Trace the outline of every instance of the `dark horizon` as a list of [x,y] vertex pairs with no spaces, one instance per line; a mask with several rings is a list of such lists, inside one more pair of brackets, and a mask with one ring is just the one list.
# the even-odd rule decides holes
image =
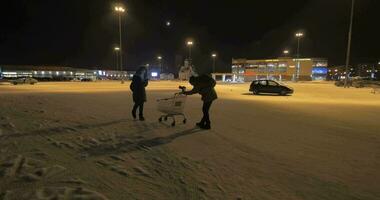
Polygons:
[[[229,70],[232,58],[273,58],[281,56],[284,49],[289,49],[294,55],[296,44],[294,33],[299,30],[304,30],[305,36],[301,44],[301,55],[307,57],[327,57],[331,65],[343,65],[345,59],[350,6],[350,1],[346,0],[333,1],[295,0],[291,2],[265,1],[211,1],[205,2],[200,0],[175,2],[167,0],[131,0],[123,1],[128,10],[123,21],[124,32],[123,37],[126,54],[127,69],[132,71],[135,67],[148,63],[154,66],[156,56],[160,53],[173,72],[176,57],[182,60],[187,54],[185,40],[191,36],[194,40],[193,59],[198,70],[205,71],[211,64],[211,51],[218,51],[218,66],[221,71]],[[84,0],[80,1],[70,0],[57,2],[38,0],[33,1],[21,0],[16,2],[12,1],[3,1],[1,7],[0,64],[59,65],[82,67],[114,66],[115,60],[113,48],[118,42],[117,16],[113,11],[113,2],[106,0]],[[356,1],[352,51],[352,63],[372,61],[376,62],[380,59],[379,50],[380,43],[379,32],[376,27],[380,18],[377,14],[380,2],[372,0]],[[169,19],[172,24],[169,28],[164,24]]]

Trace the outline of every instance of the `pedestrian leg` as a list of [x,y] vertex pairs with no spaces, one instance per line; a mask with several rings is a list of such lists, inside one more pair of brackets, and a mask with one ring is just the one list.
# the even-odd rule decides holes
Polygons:
[[139,107],[137,103],[135,103],[132,111],[132,115],[135,120],[137,116],[136,113],[138,107]]
[[139,117],[140,121],[145,121],[144,114],[143,115],[144,107],[144,103],[145,102],[139,104]]
[[211,124],[209,115],[209,111],[212,104],[212,101],[208,102],[204,102],[202,110],[203,112],[203,116],[202,120],[203,124],[202,124],[201,128],[208,129],[212,128],[211,127]]

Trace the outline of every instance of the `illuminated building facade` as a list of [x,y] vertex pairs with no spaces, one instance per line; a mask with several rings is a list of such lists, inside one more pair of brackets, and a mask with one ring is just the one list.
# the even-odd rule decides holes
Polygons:
[[4,65],[0,65],[0,78],[7,79],[14,79],[18,78],[31,77],[36,79],[50,81],[48,80],[61,81],[70,80],[74,80],[91,79],[89,80],[105,79],[118,80],[123,78],[127,79],[129,74],[125,71],[98,70],[91,70],[87,69],[66,67],[50,66],[26,66]]
[[[302,58],[298,59],[285,57],[287,58],[267,59],[259,60],[237,59],[232,59],[232,73],[237,76],[237,81],[244,82],[263,79],[267,79],[283,81],[287,81],[298,80],[302,81],[321,80],[326,80],[328,72],[328,60],[323,58]],[[297,70],[297,66],[299,66],[299,70]]]
[[[349,67],[349,77],[352,78],[359,77],[365,79],[380,80],[380,63],[360,63],[362,64],[358,64],[353,67]],[[328,80],[332,80],[336,81],[345,79],[346,70],[345,66],[330,66],[328,72]]]

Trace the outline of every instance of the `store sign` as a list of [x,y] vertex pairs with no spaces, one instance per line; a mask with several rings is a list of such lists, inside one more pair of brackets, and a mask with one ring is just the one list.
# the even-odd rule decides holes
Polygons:
[[324,67],[314,67],[312,71],[313,74],[328,74],[328,69]]

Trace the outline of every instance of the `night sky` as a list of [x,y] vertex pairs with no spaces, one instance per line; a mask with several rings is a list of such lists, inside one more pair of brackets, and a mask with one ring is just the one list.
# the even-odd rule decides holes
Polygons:
[[[126,54],[127,69],[132,70],[141,65],[148,63],[152,65],[157,63],[155,58],[159,54],[163,56],[166,64],[171,70],[175,70],[175,58],[180,59],[187,55],[185,39],[194,38],[194,62],[199,71],[207,71],[211,65],[211,51],[217,51],[219,55],[218,64],[219,70],[228,71],[232,58],[274,58],[280,56],[285,47],[295,53],[296,45],[294,34],[297,30],[302,30],[306,33],[301,45],[301,55],[306,56],[328,58],[333,65],[344,64],[350,6],[350,0],[230,0],[226,1],[188,0],[130,0],[122,1],[129,11],[123,18],[123,37]],[[59,65],[93,68],[112,68],[115,64],[114,46],[118,44],[118,25],[117,16],[113,11],[113,4],[118,1],[99,0],[2,0],[0,8],[0,64]],[[352,57],[353,62],[375,61],[380,58],[380,13],[380,0],[357,0],[354,27]],[[165,24],[167,19],[173,23],[169,28]]]

